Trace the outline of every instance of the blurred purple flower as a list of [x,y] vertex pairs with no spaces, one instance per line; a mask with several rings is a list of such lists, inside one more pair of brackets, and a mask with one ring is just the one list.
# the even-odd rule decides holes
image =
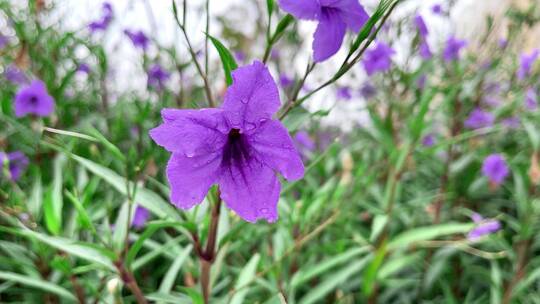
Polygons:
[[239,50],[237,51],[235,51],[234,54],[235,59],[240,62],[244,62],[246,59],[246,55],[243,51]]
[[89,65],[85,63],[80,63],[77,69],[77,72],[85,74],[89,74],[91,70]]
[[433,55],[430,48],[428,43],[425,40],[421,42],[419,46],[419,53],[422,59],[428,60],[431,59]]
[[38,116],[49,116],[54,111],[55,105],[54,100],[48,93],[45,84],[40,80],[33,80],[30,85],[20,88],[15,97],[14,110],[15,108],[15,116],[22,117],[31,114]]
[[476,108],[470,113],[468,118],[464,121],[464,126],[470,129],[475,129],[487,127],[492,126],[495,120],[495,116],[494,115],[479,108]]
[[540,51],[537,49],[530,54],[526,54],[524,53],[520,55],[520,66],[517,73],[517,76],[519,80],[523,80],[524,79],[528,76],[530,76],[531,70],[534,64],[538,58],[540,54]]
[[10,41],[9,37],[4,35],[1,32],[0,34],[0,50],[4,48],[8,45]]
[[123,31],[129,38],[135,47],[137,47],[143,50],[147,50],[148,47],[150,42],[147,36],[146,36],[142,30],[132,31],[127,29]]
[[534,89],[530,88],[526,91],[525,100],[525,107],[529,110],[533,111],[537,109],[538,108],[537,95]]
[[368,50],[365,55],[363,62],[363,64],[367,74],[371,76],[375,73],[380,71],[381,72],[388,71],[391,67],[392,62],[391,57],[396,53],[393,49],[383,42],[380,42],[376,44],[375,48]]
[[280,183],[276,175],[276,170],[289,180],[296,180],[304,176],[304,167],[300,157],[287,130],[280,121],[271,118],[280,107],[279,91],[266,65],[256,60],[252,65],[241,67],[232,72],[233,83],[226,92],[223,103],[220,108],[193,110],[165,109],[162,112],[164,123],[150,131],[151,139],[172,153],[167,168],[167,175],[171,188],[171,200],[177,207],[188,209],[198,204],[203,200],[211,185],[218,183],[221,193],[221,197],[228,207],[246,221],[255,222],[260,218],[272,223],[278,219],[277,206],[280,193]]
[[497,94],[501,92],[501,86],[499,83],[493,82],[488,82],[484,84],[484,90],[486,94]]
[[141,206],[137,205],[132,221],[131,226],[140,229],[144,227],[150,215],[148,210],[145,208]]
[[322,62],[338,52],[342,44],[345,34],[347,28],[355,33],[359,31],[369,18],[364,9],[357,0],[279,0],[279,4],[283,10],[291,14],[297,19],[310,20],[318,20],[318,26],[315,32],[313,44],[314,58],[314,62]]
[[480,215],[474,212],[471,217],[476,225],[468,234],[467,237],[470,241],[474,241],[480,238],[480,237],[494,233],[501,229],[501,225],[499,221],[490,219],[486,220]]
[[346,100],[350,100],[352,97],[352,95],[349,87],[343,86],[345,87],[339,87],[336,92],[337,98],[339,99]]
[[157,90],[160,90],[164,88],[166,83],[170,78],[170,73],[162,68],[159,64],[153,64],[148,71],[148,86],[153,88]]
[[520,127],[521,125],[520,119],[517,117],[509,117],[502,120],[502,124],[507,127],[511,129],[516,129]]
[[465,40],[457,39],[456,37],[452,36],[450,37],[449,37],[446,43],[446,46],[444,50],[443,57],[446,62],[450,62],[459,59],[461,50],[468,44]]
[[508,40],[504,38],[500,38],[498,41],[498,46],[503,49],[505,49],[508,45]]
[[101,31],[105,31],[107,29],[113,18],[113,10],[112,5],[108,2],[104,2],[102,5],[102,14],[100,19],[96,21],[91,22],[88,26],[89,30],[93,33]]
[[500,99],[496,96],[489,95],[482,97],[482,102],[486,105],[492,107],[498,107],[501,103]]
[[0,152],[0,176],[2,176],[4,171],[3,169],[6,164],[9,171],[10,179],[13,181],[17,181],[28,166],[29,162],[28,158],[20,151],[17,151],[9,153]]
[[377,92],[376,89],[371,83],[368,82],[364,83],[364,84],[360,90],[360,95],[366,99],[369,99],[376,95]]
[[272,49],[271,54],[271,58],[272,60],[276,60],[280,58],[280,54],[279,50],[276,49]]
[[14,65],[9,65],[4,72],[4,75],[7,80],[12,83],[18,85],[27,84],[28,80],[25,74],[18,68]]
[[279,81],[282,88],[286,88],[294,84],[294,80],[285,74],[283,72],[281,75],[280,73]]
[[423,90],[425,87],[427,80],[427,75],[423,74],[417,79],[416,84],[418,88],[418,89]]
[[424,39],[428,36],[429,32],[424,20],[420,14],[417,14],[414,19],[416,26],[420,35],[422,39]]
[[489,178],[490,182],[496,185],[502,184],[509,173],[509,170],[505,161],[501,154],[492,154],[483,160],[482,171],[483,175]]
[[433,5],[431,9],[433,13],[437,15],[441,15],[442,13],[442,6],[440,4],[436,4],[434,5]]
[[317,148],[316,147],[315,143],[310,136],[306,131],[298,131],[294,137],[294,141],[296,146],[298,150],[302,151],[303,150],[313,151]]
[[422,145],[426,147],[432,147],[435,143],[435,138],[434,134],[430,133],[423,137],[422,141]]

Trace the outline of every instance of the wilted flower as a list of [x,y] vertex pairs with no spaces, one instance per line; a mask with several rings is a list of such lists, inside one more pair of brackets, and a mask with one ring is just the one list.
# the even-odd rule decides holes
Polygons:
[[529,110],[536,110],[538,106],[537,99],[537,95],[534,89],[530,88],[526,91],[525,102],[525,107]]
[[539,50],[535,50],[530,54],[524,54],[526,53],[521,54],[520,59],[520,66],[517,73],[517,76],[519,80],[523,80],[524,79],[528,76],[530,76],[531,70],[539,55],[540,55],[540,51]]
[[432,147],[435,143],[435,138],[434,134],[430,133],[423,137],[422,141],[422,145],[426,147]]
[[349,87],[343,86],[345,87],[339,87],[336,92],[336,94],[339,99],[346,100],[350,100],[352,97],[352,95]]
[[376,88],[370,83],[368,82],[364,83],[364,84],[360,90],[360,94],[366,99],[369,99],[373,97],[377,93]]
[[135,47],[137,47],[145,51],[148,47],[150,42],[147,36],[141,30],[133,31],[127,29],[123,31],[129,38]]
[[414,20],[419,33],[422,38],[425,39],[429,33],[429,32],[424,20],[420,14],[416,15]]
[[28,82],[28,80],[25,74],[18,68],[14,65],[9,65],[4,72],[4,77],[10,82],[14,84],[19,85],[24,84]]
[[154,88],[158,90],[160,90],[164,87],[166,82],[170,79],[170,73],[162,68],[159,64],[155,64],[150,67],[150,68],[148,72],[148,86]]
[[9,153],[0,152],[0,176],[3,176],[4,169],[6,164],[9,172],[9,178],[13,181],[17,181],[20,177],[28,165],[29,161],[27,157],[20,151],[17,151]]
[[391,57],[396,53],[393,49],[383,42],[379,42],[374,48],[366,52],[363,64],[367,74],[370,75],[380,71],[382,72],[387,71],[391,68]]
[[480,238],[480,237],[494,233],[501,229],[501,225],[498,220],[490,219],[486,220],[480,215],[474,212],[471,217],[476,225],[468,234],[467,237],[471,242]]
[[336,53],[340,49],[347,28],[355,33],[358,32],[369,18],[363,7],[355,0],[279,0],[279,4],[283,10],[293,15],[296,19],[315,20],[319,21],[314,37],[313,45],[314,57],[314,62],[321,62],[329,58]]
[[107,29],[113,18],[113,12],[112,5],[108,2],[104,2],[102,5],[102,14],[100,19],[96,21],[91,22],[88,26],[89,30],[93,33],[100,31],[104,31]]
[[285,88],[291,86],[293,83],[294,85],[294,80],[285,74],[281,73],[283,74],[280,74],[279,80],[281,87]]
[[54,100],[48,93],[45,84],[40,80],[33,80],[30,85],[21,88],[16,95],[14,107],[16,116],[21,117],[29,114],[33,114],[37,116],[48,116],[53,112],[55,107]]
[[303,177],[304,169],[300,156],[295,148],[287,130],[280,121],[271,119],[280,106],[279,91],[267,68],[258,60],[251,65],[239,68],[232,73],[233,83],[226,92],[224,102],[220,108],[193,110],[163,109],[162,114],[164,123],[150,131],[151,139],[172,153],[167,168],[167,175],[171,188],[171,200],[177,206],[184,209],[191,208],[203,200],[211,185],[218,184],[222,198],[228,207],[246,221],[255,222],[261,218],[273,223],[278,218],[277,207],[280,191],[280,183],[274,171],[280,172],[286,179],[295,180]]
[[456,37],[452,36],[446,41],[446,46],[444,50],[443,57],[446,62],[450,62],[459,59],[461,50],[468,44],[465,40],[457,39]]
[[509,173],[509,170],[507,166],[506,162],[504,158],[501,154],[492,154],[485,158],[482,167],[482,172],[484,176],[488,177],[491,183],[498,185],[502,184]]
[[136,228],[138,229],[143,228],[147,221],[149,217],[149,211],[145,208],[141,206],[137,206],[134,213],[132,221],[131,226]]
[[481,128],[492,126],[495,120],[495,116],[494,115],[479,108],[475,108],[469,115],[469,116],[464,123],[465,127],[472,129],[476,129]]

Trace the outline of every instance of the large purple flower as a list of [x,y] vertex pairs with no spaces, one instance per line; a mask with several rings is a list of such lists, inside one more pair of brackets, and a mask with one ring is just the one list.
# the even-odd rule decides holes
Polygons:
[[444,50],[443,57],[446,62],[450,62],[459,59],[461,50],[468,44],[465,40],[457,39],[456,37],[452,36],[446,41],[446,46]]
[[124,32],[129,38],[135,47],[137,47],[143,50],[145,50],[148,48],[150,41],[143,31],[139,30],[135,31],[127,30],[127,28]]
[[321,62],[333,56],[340,49],[347,28],[354,32],[358,32],[369,18],[363,7],[359,4],[358,0],[278,0],[282,9],[299,19],[312,20],[317,20],[319,23],[314,35],[313,47],[314,55],[314,61]]
[[363,63],[365,69],[367,74],[370,75],[380,71],[381,72],[388,71],[391,67],[392,62],[391,58],[396,52],[389,46],[383,42],[379,42],[374,48],[367,51],[364,58]]
[[517,73],[517,76],[519,80],[523,80],[524,79],[528,76],[530,76],[531,70],[534,64],[537,60],[540,55],[540,51],[537,49],[538,50],[534,50],[531,54],[524,54],[526,53],[521,54],[520,59],[520,66]]
[[31,114],[38,116],[49,116],[54,110],[55,105],[54,100],[48,93],[45,84],[40,80],[33,80],[30,85],[21,88],[15,96],[14,108],[16,117],[22,117]]
[[171,200],[178,208],[189,209],[203,200],[212,184],[219,184],[221,196],[226,205],[246,221],[255,222],[261,218],[273,223],[278,218],[277,205],[280,192],[280,183],[276,175],[276,170],[289,180],[295,180],[303,177],[304,169],[301,159],[286,128],[277,120],[271,119],[280,106],[279,92],[275,83],[267,68],[257,60],[252,65],[241,67],[233,72],[233,83],[227,90],[224,102],[220,108],[193,110],[164,109],[161,114],[165,123],[150,131],[151,139],[172,153],[166,170],[171,189]]
[[16,151],[9,153],[0,152],[0,176],[2,176],[4,171],[4,167],[7,163],[7,168],[9,172],[9,178],[13,181],[17,181],[20,177],[28,165],[29,161],[27,157],[20,151]]
[[508,175],[509,171],[508,167],[504,158],[501,154],[491,154],[483,160],[482,171],[483,175],[489,178],[490,182],[496,185],[502,184]]
[[468,234],[467,237],[470,241],[474,241],[480,238],[480,237],[494,233],[501,229],[501,225],[499,221],[491,219],[485,220],[480,214],[474,213],[471,217],[476,225]]
[[495,117],[494,115],[479,108],[476,108],[470,113],[468,118],[464,121],[464,126],[470,129],[477,129],[492,126],[495,121]]

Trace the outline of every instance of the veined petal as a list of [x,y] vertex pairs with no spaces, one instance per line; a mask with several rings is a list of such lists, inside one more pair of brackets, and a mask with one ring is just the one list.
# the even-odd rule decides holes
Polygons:
[[218,178],[222,155],[219,153],[215,152],[196,156],[188,157],[183,154],[173,153],[167,166],[167,176],[171,189],[170,198],[174,205],[183,209],[188,209],[201,202],[202,202],[212,184],[216,182]]
[[232,163],[226,167],[222,167],[222,171],[218,181],[221,192],[221,197],[227,206],[243,219],[249,222],[255,222],[259,219],[264,219],[269,222],[275,222],[278,217],[277,206],[280,190],[280,183],[272,169],[253,158],[248,158],[242,162]]
[[312,20],[316,19],[320,12],[321,8],[318,0],[279,0],[279,6],[285,11],[291,14],[299,19],[305,19]]
[[233,83],[227,90],[222,107],[225,116],[229,126],[248,132],[254,130],[258,125],[266,120],[271,119],[272,115],[277,112],[280,106],[279,92],[276,84],[270,73],[265,65],[259,61],[254,61],[253,64],[239,68],[232,72]]
[[315,62],[321,62],[329,58],[333,55],[338,52],[342,44],[346,29],[346,24],[341,18],[337,9],[326,9],[322,11],[319,23],[316,30],[313,43],[314,59]]
[[219,151],[226,143],[228,127],[224,120],[223,113],[220,109],[185,110],[169,109],[164,109],[162,112],[164,123],[148,132],[152,139],[158,144],[162,146],[171,152],[177,153],[181,153],[188,157],[212,152]]
[[279,121],[271,120],[261,125],[259,129],[253,134],[247,137],[250,146],[255,150],[255,154],[259,161],[279,172],[288,180],[296,180],[302,178],[304,174],[304,167],[300,156],[294,145],[292,140],[287,130]]
[[340,17],[346,24],[349,29],[355,32],[359,31],[367,21],[369,17],[362,5],[356,0],[324,0],[326,1],[321,1],[321,5],[338,9]]

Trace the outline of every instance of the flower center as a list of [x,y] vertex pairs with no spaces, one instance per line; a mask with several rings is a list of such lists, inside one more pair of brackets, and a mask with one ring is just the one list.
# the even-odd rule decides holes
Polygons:
[[226,145],[224,146],[223,161],[222,163],[227,166],[232,165],[238,165],[244,162],[248,159],[248,151],[250,150],[244,136],[241,134],[239,129],[231,129],[228,135],[228,139]]
[[29,99],[29,103],[32,105],[36,105],[38,102],[38,98],[35,96],[31,96]]

